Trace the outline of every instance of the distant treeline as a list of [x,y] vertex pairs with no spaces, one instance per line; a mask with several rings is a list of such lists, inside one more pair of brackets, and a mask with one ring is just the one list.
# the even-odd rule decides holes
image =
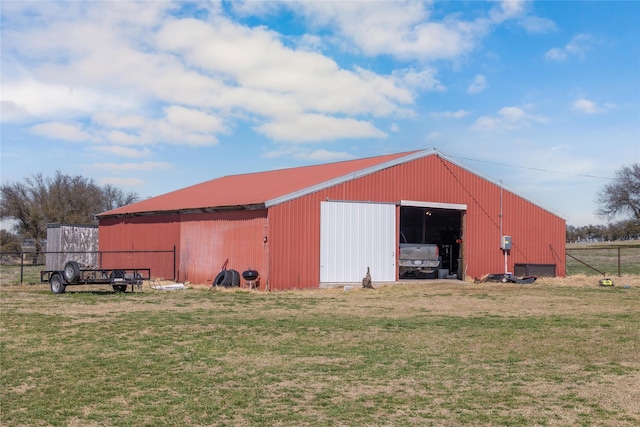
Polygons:
[[640,221],[634,219],[621,221],[604,225],[590,225],[578,227],[567,225],[567,229],[566,238],[568,243],[581,242],[585,241],[590,242],[617,241],[635,240],[640,239]]

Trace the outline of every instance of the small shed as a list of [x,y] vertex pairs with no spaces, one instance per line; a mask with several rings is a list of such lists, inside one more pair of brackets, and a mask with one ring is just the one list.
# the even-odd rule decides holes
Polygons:
[[[241,272],[250,268],[259,271],[261,288],[276,289],[314,288],[361,281],[369,266],[373,282],[399,281],[398,250],[401,239],[409,235],[416,241],[437,244],[448,277],[463,278],[514,270],[515,264],[539,264],[564,266],[566,224],[564,218],[435,150],[421,150],[326,164],[222,177],[99,214],[100,249],[104,251],[131,250],[163,250],[175,247],[178,280],[210,284],[224,264]],[[155,266],[151,275],[170,277],[173,266]],[[505,236],[509,236],[510,249],[505,251],[501,246]],[[561,275],[565,268],[556,268]]]
[[74,260],[86,266],[98,266],[98,234],[99,230],[97,225],[85,225],[52,223],[47,225],[46,260],[46,270],[61,270],[67,261]]

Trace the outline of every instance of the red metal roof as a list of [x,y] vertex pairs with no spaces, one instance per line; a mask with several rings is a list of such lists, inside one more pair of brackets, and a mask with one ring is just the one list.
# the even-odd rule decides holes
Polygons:
[[398,163],[398,159],[411,158],[414,153],[424,154],[424,151],[412,151],[348,161],[246,174],[226,176],[188,187],[99,214],[100,217],[162,212],[169,212],[213,208],[274,205],[276,200],[296,195],[296,193],[305,194],[306,190],[325,184],[330,184],[335,180],[339,182],[351,179],[351,175],[361,172],[366,173],[368,169],[378,170]]

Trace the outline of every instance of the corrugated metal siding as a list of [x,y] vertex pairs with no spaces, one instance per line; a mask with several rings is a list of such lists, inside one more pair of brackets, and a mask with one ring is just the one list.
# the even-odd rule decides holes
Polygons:
[[[466,275],[476,277],[490,273],[504,272],[504,257],[499,247],[500,235],[500,187],[438,156],[429,156],[380,171],[374,174],[335,186],[270,208],[272,244],[271,274],[272,288],[277,289],[317,287],[319,282],[320,202],[324,200],[348,200],[398,203],[401,199],[408,200],[466,204],[467,208],[464,250]],[[565,248],[565,221],[557,216],[503,189],[503,233],[512,236],[514,247],[508,260],[509,268],[512,272],[514,263],[563,263],[554,256],[551,246],[563,257]],[[564,270],[559,266],[559,273]]]
[[312,288],[317,288],[319,284],[320,236],[320,200],[318,192],[298,199],[269,208],[270,274],[270,288],[274,290]]
[[[159,215],[139,217],[101,219],[99,227],[99,247],[101,251],[111,251],[172,250],[175,245],[177,252],[177,262],[179,262],[180,246],[180,224],[178,215]],[[151,254],[135,254],[129,253],[105,253],[102,257],[102,268],[150,268],[152,277],[157,278],[173,278],[174,272],[173,255],[168,253],[155,255]]]
[[211,284],[221,269],[226,260],[228,260],[227,269],[234,269],[241,273],[249,268],[256,270],[261,274],[261,282],[265,282],[268,276],[267,261],[267,243],[263,240],[266,235],[267,219],[267,210],[238,211],[182,215],[180,234],[181,238],[180,276],[182,280],[194,283],[202,283]]

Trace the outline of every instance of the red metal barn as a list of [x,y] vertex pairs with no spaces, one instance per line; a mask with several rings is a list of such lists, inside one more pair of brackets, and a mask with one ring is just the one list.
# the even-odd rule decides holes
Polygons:
[[[227,268],[242,271],[252,268],[260,273],[261,288],[270,290],[316,288],[338,283],[360,282],[368,266],[374,282],[398,281],[398,246],[405,234],[418,235],[422,243],[438,243],[443,268],[449,277],[477,277],[491,273],[513,272],[519,266],[542,266],[564,276],[565,233],[566,227],[564,219],[434,150],[423,150],[321,165],[223,177],[152,198],[98,215],[100,250],[161,250],[176,247],[177,280],[210,285],[227,259]],[[173,266],[157,267],[151,275],[166,278]],[[512,246],[506,254],[500,247],[504,236],[509,236]]]

